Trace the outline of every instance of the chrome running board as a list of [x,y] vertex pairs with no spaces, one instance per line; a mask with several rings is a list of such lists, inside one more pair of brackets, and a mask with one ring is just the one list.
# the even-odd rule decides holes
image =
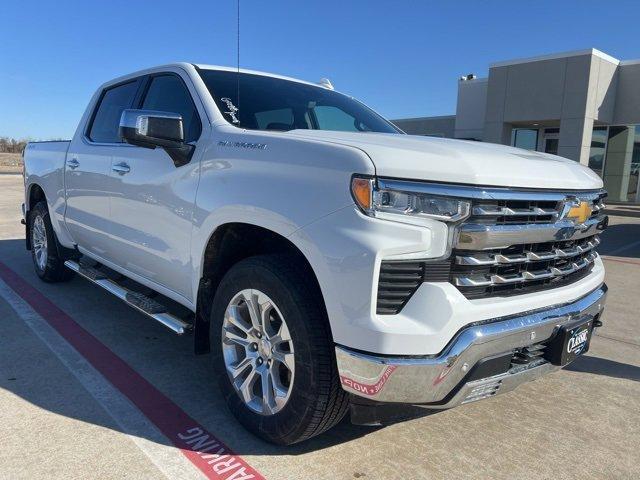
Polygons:
[[122,286],[110,279],[102,272],[95,268],[82,265],[75,261],[67,260],[64,265],[77,273],[81,276],[104,289],[138,311],[160,323],[171,330],[176,334],[181,335],[191,330],[192,325],[169,313],[166,307],[153,299],[143,294],[128,289]]

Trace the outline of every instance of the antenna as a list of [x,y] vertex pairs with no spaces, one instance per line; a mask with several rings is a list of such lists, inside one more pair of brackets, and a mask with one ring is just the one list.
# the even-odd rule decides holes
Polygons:
[[[237,103],[237,109],[239,113],[240,107],[240,0],[237,0],[237,99],[236,97]],[[238,114],[238,124],[241,123],[239,119],[240,115]]]

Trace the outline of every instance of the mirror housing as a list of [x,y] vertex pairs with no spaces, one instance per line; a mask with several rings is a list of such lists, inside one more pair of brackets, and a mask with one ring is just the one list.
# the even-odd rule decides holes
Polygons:
[[193,153],[194,147],[184,142],[183,122],[181,115],[173,113],[148,110],[126,109],[122,113],[119,126],[119,133],[124,142],[140,147],[154,149],[158,147],[163,148],[169,155],[177,167],[187,164],[190,160]]

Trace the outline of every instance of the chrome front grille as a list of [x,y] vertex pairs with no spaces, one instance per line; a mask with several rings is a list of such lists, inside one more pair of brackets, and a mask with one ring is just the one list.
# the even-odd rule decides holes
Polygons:
[[556,220],[561,213],[559,202],[555,201],[514,201],[502,200],[490,203],[483,201],[476,205],[472,209],[472,215],[475,221],[480,223],[495,224],[522,223],[548,223]]
[[476,275],[453,275],[453,282],[456,286],[465,287],[470,287],[509,284],[540,280],[566,276],[589,266],[597,257],[597,253],[591,253],[585,257],[575,261],[567,262],[559,266],[551,265],[546,268],[531,271],[527,270],[523,270],[517,273],[492,273]]
[[[473,199],[472,216],[460,226],[452,254],[451,281],[468,299],[522,294],[538,290],[558,287],[578,280],[589,273],[593,267],[597,254],[594,250],[600,243],[599,233],[606,227],[607,219],[602,213],[606,193],[602,191],[570,195],[541,192],[517,192],[514,199],[505,198],[506,194],[500,199]],[[581,212],[586,215],[581,221],[571,217],[571,208],[576,205],[585,207]]]
[[471,200],[471,216],[451,229],[452,245],[450,257],[442,260],[383,262],[379,281],[377,314],[397,314],[423,282],[437,282],[448,281],[469,299],[517,295],[564,286],[576,282],[590,273],[598,256],[594,249],[600,244],[599,234],[607,227],[608,219],[603,213],[606,191],[562,192],[442,185],[438,184],[418,185],[412,184],[406,190],[423,189],[438,195],[448,195]]
[[472,299],[523,294],[570,284],[589,274],[593,267],[597,254],[594,249],[600,242],[598,235],[583,240],[554,242],[513,246],[489,252],[485,251],[457,251],[448,259],[436,262],[422,261],[382,261],[378,284],[377,313],[385,315],[398,314],[423,282],[449,282],[456,286],[465,297]]
[[490,252],[466,252],[462,255],[456,255],[452,275],[452,283],[459,287],[472,287],[489,286],[550,279],[565,276],[587,267],[594,262],[597,255],[593,250],[600,242],[599,236],[595,236],[576,242],[558,242],[517,246]]
[[549,246],[549,250],[541,249],[539,244],[534,246],[529,250],[525,250],[521,253],[503,253],[492,251],[487,252],[483,251],[473,254],[466,252],[455,257],[455,263],[461,265],[504,265],[520,263],[524,263],[574,257],[584,253],[592,251],[596,246],[600,244],[600,240],[598,236],[594,236],[572,246],[568,247],[554,245]]
[[[561,198],[551,195],[546,195],[539,199],[533,198],[525,199],[521,198],[492,200],[484,199],[475,200],[472,210],[472,216],[469,222],[474,223],[502,225],[500,224],[521,224],[554,223],[562,216],[565,205],[565,198]],[[599,211],[604,208],[604,195],[591,195],[587,200],[591,203],[592,217],[597,216]]]
[[600,242],[598,235],[578,241],[565,241],[534,244],[517,245],[498,250],[473,252],[464,251],[462,255],[456,253],[451,269],[451,282],[468,298],[483,298],[489,296],[503,296],[527,293],[543,289],[558,287],[575,281],[590,273],[598,254],[593,250]]

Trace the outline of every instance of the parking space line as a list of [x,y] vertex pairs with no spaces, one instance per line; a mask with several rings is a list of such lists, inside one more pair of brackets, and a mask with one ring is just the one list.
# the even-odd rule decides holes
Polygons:
[[138,409],[100,374],[43,319],[4,282],[0,279],[0,296],[19,317],[80,383],[89,394],[107,413],[122,430],[167,478],[203,479],[203,474],[172,446],[167,446],[167,440],[158,429],[146,419]]
[[[136,407],[185,457],[209,479],[222,480],[257,480],[265,478],[239,456],[234,454],[224,443],[209,432],[107,347],[36,289],[0,261],[0,294],[27,324],[64,363],[98,401],[111,414],[116,410],[127,411],[123,402],[110,404],[109,391],[100,383],[99,376],[85,369],[70,356],[69,352],[75,353],[87,362],[87,367],[92,367]],[[180,467],[179,462],[171,465],[164,462],[168,458],[160,459],[151,450],[152,441],[146,443],[133,435],[133,439],[167,477],[176,477]],[[41,319],[71,347],[64,353],[64,345],[51,345],[51,340],[36,323]],[[180,477],[188,472],[182,471]]]

